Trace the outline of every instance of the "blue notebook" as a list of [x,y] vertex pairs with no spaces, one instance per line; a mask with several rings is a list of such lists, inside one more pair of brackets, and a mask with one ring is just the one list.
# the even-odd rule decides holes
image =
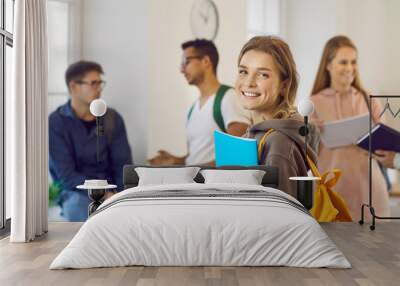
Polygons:
[[[372,149],[371,147],[372,152],[379,149],[384,150],[391,151],[400,152],[400,132],[387,126],[383,124],[378,124],[372,128],[371,132],[372,136]],[[363,136],[357,141],[357,145],[362,148],[368,151],[369,149],[369,132]]]
[[257,143],[256,139],[246,138],[239,137],[230,135],[223,132],[218,131],[214,131],[215,153],[216,162],[216,166],[236,165],[243,166],[253,166],[258,165],[257,147]]

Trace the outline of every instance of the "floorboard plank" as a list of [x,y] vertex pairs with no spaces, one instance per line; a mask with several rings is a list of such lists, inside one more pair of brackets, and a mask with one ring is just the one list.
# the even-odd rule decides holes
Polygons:
[[48,268],[51,262],[68,243],[80,228],[81,223],[50,223],[49,228],[50,232],[31,243],[9,243],[8,238],[0,240],[0,285],[4,286],[13,285],[52,285],[70,285],[125,285],[148,286],[178,286],[183,285],[206,286],[225,285],[236,286],[295,285],[315,286],[324,285],[340,285],[385,286],[398,285],[398,273],[400,273],[400,223],[396,221],[390,222],[378,222],[376,231],[370,231],[368,225],[361,226],[355,223],[339,223],[321,224],[329,236],[343,252],[352,264],[353,269],[316,269],[281,267],[145,267],[141,266],[74,270],[64,270],[50,271]]

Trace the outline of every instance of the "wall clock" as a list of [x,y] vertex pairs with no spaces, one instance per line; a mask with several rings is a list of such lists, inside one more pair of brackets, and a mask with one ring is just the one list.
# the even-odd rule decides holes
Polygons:
[[195,0],[192,7],[191,12],[191,27],[193,35],[197,38],[201,38],[210,40],[214,40],[216,38],[219,26],[219,19],[218,12],[217,8],[215,4],[212,0]]

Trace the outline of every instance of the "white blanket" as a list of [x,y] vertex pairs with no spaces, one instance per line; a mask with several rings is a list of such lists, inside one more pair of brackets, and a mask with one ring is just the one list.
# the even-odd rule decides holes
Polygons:
[[[210,184],[181,184],[175,185],[137,187],[126,190],[112,197],[100,206],[97,213],[90,217],[67,246],[51,264],[50,269],[104,267],[135,265],[156,266],[203,266],[207,265],[222,266],[280,266],[350,268],[350,264],[344,256],[319,225],[305,210],[296,206],[297,201],[279,190],[252,185]],[[227,192],[228,196],[192,196],[175,194],[171,197],[134,197],[142,194],[175,190],[197,192],[203,194],[210,192]],[[252,196],[252,191],[264,191],[267,198]],[[229,195],[233,190],[242,196]]]

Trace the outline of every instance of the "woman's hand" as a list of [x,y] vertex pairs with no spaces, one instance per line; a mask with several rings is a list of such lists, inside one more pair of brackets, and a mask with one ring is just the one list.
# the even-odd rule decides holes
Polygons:
[[394,168],[394,158],[396,154],[396,152],[381,150],[376,150],[373,156],[376,160],[380,162],[384,167],[389,168]]

